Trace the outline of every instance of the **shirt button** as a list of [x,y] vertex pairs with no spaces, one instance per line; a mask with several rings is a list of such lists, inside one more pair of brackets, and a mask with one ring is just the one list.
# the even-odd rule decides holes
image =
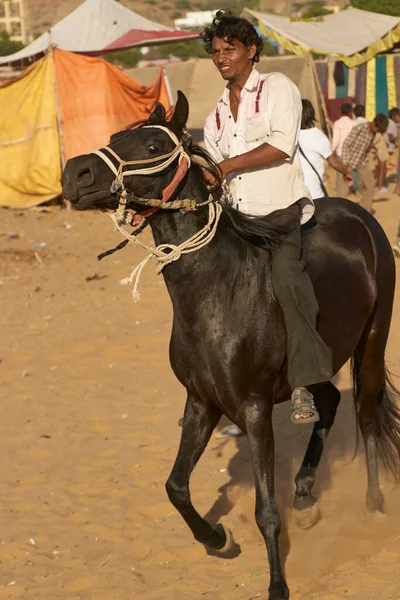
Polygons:
[[229,115],[229,118],[232,118],[232,115]]
[[237,134],[234,134],[234,137],[237,137]]
[[241,180],[241,176],[240,175],[238,179]]
[[243,200],[241,199],[240,197],[238,200],[239,202]]

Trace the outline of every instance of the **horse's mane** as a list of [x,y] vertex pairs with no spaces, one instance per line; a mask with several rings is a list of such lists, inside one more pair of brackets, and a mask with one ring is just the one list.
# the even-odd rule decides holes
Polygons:
[[[246,215],[242,213],[225,200],[221,198],[220,203],[224,212],[228,218],[230,224],[239,237],[270,252],[277,248],[282,239],[283,233],[273,228],[269,222],[268,215],[261,217],[254,217],[250,215]],[[190,136],[184,131],[180,133],[174,132],[180,138],[185,137],[185,148],[191,157],[196,157],[201,160],[193,160],[191,168],[195,168],[198,172],[198,177],[202,176],[200,167],[207,170],[214,176],[218,183],[210,192],[218,192],[221,188],[222,182],[218,168],[216,163],[207,151],[199,145],[193,144]],[[168,118],[171,113],[163,113],[165,114],[153,112],[148,119],[140,120],[129,125],[120,131],[112,135],[110,142],[115,141],[116,136],[121,136],[144,126],[153,125],[160,125],[171,129]]]

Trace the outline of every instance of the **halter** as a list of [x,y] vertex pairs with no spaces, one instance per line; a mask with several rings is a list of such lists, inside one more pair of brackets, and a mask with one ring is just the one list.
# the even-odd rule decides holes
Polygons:
[[[108,146],[103,147],[93,152],[102,159],[116,176],[110,187],[110,192],[118,194],[119,203],[115,214],[118,222],[123,223],[126,219],[127,191],[124,184],[124,177],[131,175],[152,175],[162,171],[174,162],[179,155],[178,169],[172,182],[163,190],[162,201],[167,202],[185,175],[191,163],[190,157],[183,147],[183,142],[178,140],[177,136],[167,127],[159,125],[149,125],[142,128],[153,128],[160,129],[167,133],[171,139],[175,144],[175,148],[170,152],[163,155],[148,159],[125,161],[119,157],[117,153]],[[132,169],[124,171],[124,167],[128,166],[150,164],[161,161],[160,165],[148,167]],[[118,169],[104,152],[106,151],[118,161]],[[153,208],[143,213],[143,217],[153,214],[159,208]]]

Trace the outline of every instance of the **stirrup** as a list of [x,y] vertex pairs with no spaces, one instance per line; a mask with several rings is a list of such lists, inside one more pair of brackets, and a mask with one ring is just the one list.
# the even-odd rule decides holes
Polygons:
[[[314,402],[313,395],[304,388],[293,391],[291,397],[291,407],[292,411],[291,420],[293,424],[311,423],[319,421],[320,417]],[[307,413],[313,413],[308,417],[302,417],[295,419],[295,414],[300,415]]]

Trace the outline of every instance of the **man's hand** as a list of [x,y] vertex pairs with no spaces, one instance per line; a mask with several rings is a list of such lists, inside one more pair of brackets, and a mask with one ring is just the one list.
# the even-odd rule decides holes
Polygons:
[[[227,166],[227,160],[225,160],[220,163],[216,165],[217,170],[219,173],[222,183],[226,178],[229,173]],[[203,176],[205,181],[208,186],[215,187],[218,183],[217,179],[207,170],[203,169]]]
[[349,173],[343,175],[344,179],[348,185],[349,187],[353,186],[355,182],[353,176]]
[[210,172],[205,169],[203,169],[203,177],[205,182],[207,186],[214,187],[217,185],[217,180]]

